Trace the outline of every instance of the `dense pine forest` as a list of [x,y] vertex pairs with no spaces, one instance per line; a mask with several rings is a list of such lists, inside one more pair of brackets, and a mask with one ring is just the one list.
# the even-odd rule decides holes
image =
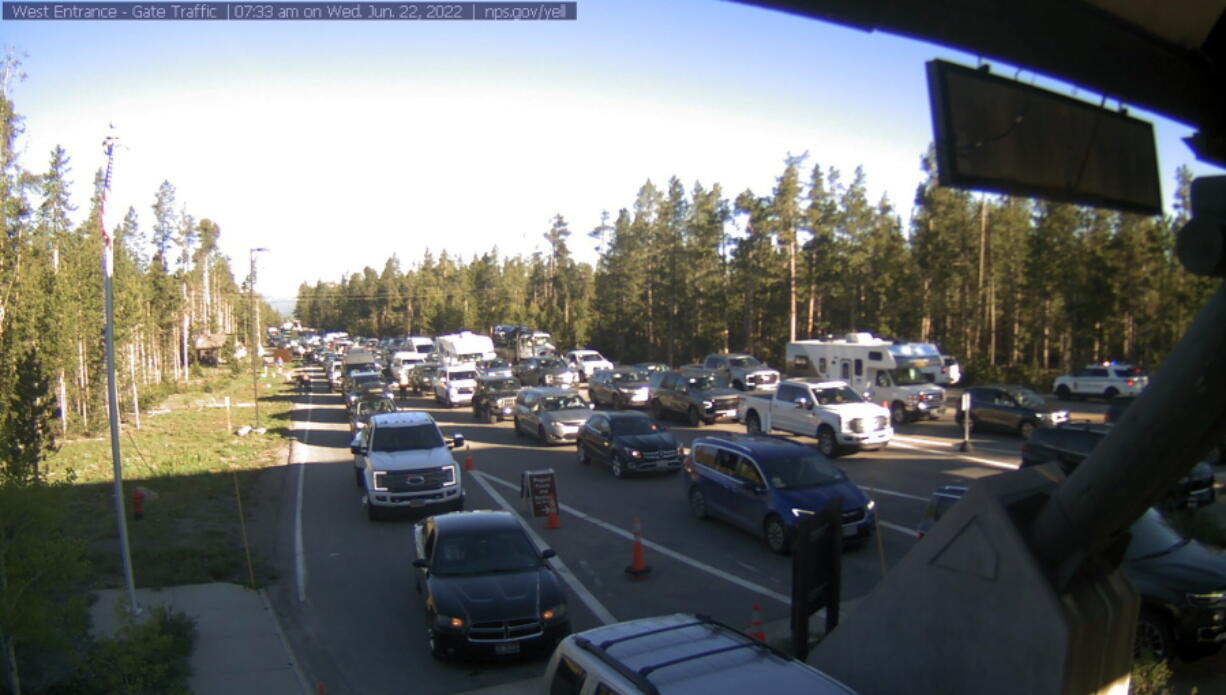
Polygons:
[[[1191,173],[1183,167],[1174,173],[1177,203],[1173,217],[1150,217],[1007,196],[990,196],[939,187],[931,152],[916,159],[920,175],[908,228],[890,199],[869,200],[861,167],[848,177],[836,167],[823,167],[809,155],[787,157],[769,195],[747,190],[730,197],[719,185],[644,182],[630,206],[586,234],[574,235],[561,214],[544,233],[545,250],[529,256],[501,257],[496,249],[470,259],[405,249],[415,260],[404,268],[399,253],[386,260],[381,272],[372,268],[299,289],[296,314],[309,325],[370,336],[432,335],[464,328],[484,330],[497,323],[528,323],[552,331],[562,347],[594,345],[618,361],[660,360],[679,365],[714,351],[748,350],[779,365],[786,340],[865,330],[889,337],[934,342],[961,360],[973,378],[1021,380],[1041,387],[1050,373],[1092,360],[1118,359],[1156,368],[1207,296],[1213,284],[1185,273],[1174,256],[1174,233],[1186,219]],[[593,244],[599,254],[595,267],[573,260],[573,244]]]

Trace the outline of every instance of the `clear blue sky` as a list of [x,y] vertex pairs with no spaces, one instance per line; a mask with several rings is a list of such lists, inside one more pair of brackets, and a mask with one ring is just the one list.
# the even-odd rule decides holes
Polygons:
[[[75,201],[85,208],[93,172],[104,163],[99,144],[113,122],[121,138],[109,211],[112,226],[133,205],[148,232],[154,193],[163,179],[173,182],[188,213],[217,221],[237,275],[246,274],[248,248],[270,247],[260,260],[259,291],[273,300],[292,298],[299,283],[336,279],[369,265],[378,270],[393,252],[408,266],[427,248],[468,256],[497,247],[504,256],[538,249],[555,212],[565,216],[573,233],[571,247],[581,260],[595,258],[587,232],[598,224],[601,212],[627,207],[644,180],[719,183],[730,198],[746,188],[767,195],[788,154],[809,153],[808,165],[836,166],[847,180],[863,164],[873,200],[886,193],[906,221],[920,177],[919,159],[932,137],[923,62],[938,57],[973,65],[976,59],[944,48],[715,0],[579,0],[577,21],[532,23],[456,22],[7,22],[0,24],[0,40],[22,53],[26,79],[11,88],[18,112],[26,117],[22,162],[30,170],[43,171],[52,146],[62,144],[72,158]],[[1191,130],[1133,108],[1132,114],[1155,121],[1165,197],[1170,199],[1174,169],[1184,163],[1200,174],[1217,170],[1197,163],[1179,139]],[[1072,94],[1072,88],[1040,78],[1038,82]]]

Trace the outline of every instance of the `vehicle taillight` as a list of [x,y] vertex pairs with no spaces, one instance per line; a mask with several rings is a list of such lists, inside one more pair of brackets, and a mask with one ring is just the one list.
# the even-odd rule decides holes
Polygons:
[[925,535],[923,531],[918,530],[916,531],[917,539],[922,539]]
[[1131,379],[1125,380],[1125,384],[1130,387],[1134,386],[1135,384],[1135,380]]

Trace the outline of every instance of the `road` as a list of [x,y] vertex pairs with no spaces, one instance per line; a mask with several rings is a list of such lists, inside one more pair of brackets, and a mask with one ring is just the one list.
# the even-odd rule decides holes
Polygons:
[[[569,603],[576,632],[602,623],[681,611],[707,614],[730,625],[748,627],[756,603],[768,625],[786,625],[791,571],[790,558],[771,553],[760,538],[718,522],[697,520],[689,514],[679,475],[614,479],[606,467],[577,465],[574,446],[543,447],[513,434],[511,423],[475,423],[469,409],[448,410],[423,397],[401,400],[402,407],[429,410],[447,435],[462,433],[470,447],[476,470],[465,475],[466,509],[511,509],[525,513],[517,492],[522,471],[549,468],[556,472],[561,511],[561,529],[546,529],[542,519],[528,519],[542,543],[557,551],[559,566],[572,582]],[[316,373],[316,393],[298,396],[293,433],[296,443],[281,520],[283,540],[275,559],[282,581],[269,590],[306,674],[330,693],[453,693],[529,678],[543,671],[544,661],[497,664],[435,662],[427,649],[423,608],[413,586],[411,517],[373,523],[367,519],[354,480],[347,422],[339,394],[325,393],[326,381]],[[865,596],[916,541],[912,529],[922,516],[929,494],[942,484],[967,482],[1016,467],[1020,442],[1015,436],[973,434],[974,451],[963,455],[953,448],[962,435],[948,413],[943,420],[904,425],[888,449],[840,458],[837,463],[878,502],[879,540],[846,552],[843,567],[843,600]],[[634,518],[641,520],[650,577],[639,582],[625,576],[632,548],[630,531]],[[733,422],[694,429],[671,421],[668,426],[687,447],[697,435],[744,429]],[[1085,417],[1100,417],[1091,403]]]

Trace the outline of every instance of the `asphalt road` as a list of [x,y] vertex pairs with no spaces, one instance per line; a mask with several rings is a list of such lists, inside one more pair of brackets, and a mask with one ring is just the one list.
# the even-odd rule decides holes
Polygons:
[[[446,409],[425,398],[408,398],[401,407],[430,410],[446,434],[464,433],[477,469],[465,477],[466,509],[511,509],[527,514],[517,492],[522,471],[551,468],[556,474],[561,509],[561,529],[546,529],[544,519],[527,519],[543,543],[557,551],[560,563],[579,589],[569,594],[573,630],[583,630],[601,623],[680,611],[704,613],[734,626],[748,627],[757,603],[766,622],[787,621],[791,558],[769,552],[761,538],[718,522],[697,520],[689,514],[679,474],[615,479],[603,465],[577,465],[574,446],[543,447],[513,434],[511,423],[476,423],[467,408]],[[317,373],[315,394],[297,397],[295,461],[287,477],[278,568],[283,580],[270,591],[306,673],[329,693],[454,693],[528,678],[543,672],[544,660],[499,664],[438,662],[428,654],[423,610],[412,579],[412,517],[369,522],[354,480],[347,422],[339,395],[324,392],[326,382]],[[880,524],[876,540],[844,553],[843,600],[864,596],[915,542],[913,530],[933,489],[948,483],[964,483],[1016,467],[1020,439],[1004,435],[974,434],[974,451],[963,455],[953,448],[962,434],[947,413],[941,421],[909,424],[898,429],[895,442],[882,451],[846,456],[837,463],[876,500]],[[641,521],[651,575],[643,581],[630,580],[623,571],[631,560],[630,530],[636,516]],[[671,421],[667,425],[687,447],[696,435],[717,431],[744,431],[734,422],[696,429]],[[1078,404],[1079,416],[1101,419],[1094,404]]]

